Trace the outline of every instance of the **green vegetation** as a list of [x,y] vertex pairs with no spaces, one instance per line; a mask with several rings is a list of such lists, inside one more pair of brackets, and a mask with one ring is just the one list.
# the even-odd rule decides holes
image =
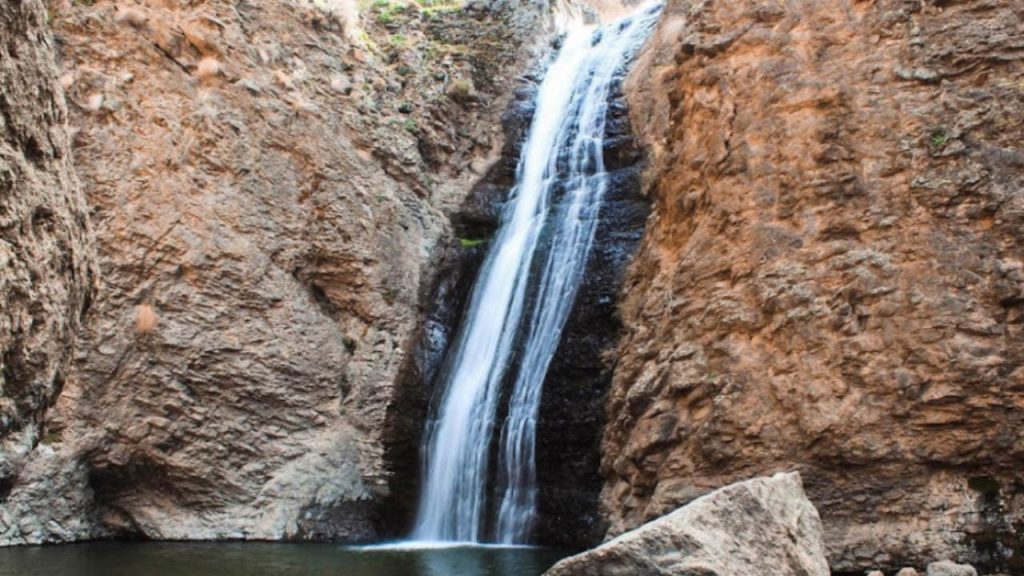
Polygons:
[[930,141],[929,139],[931,145],[936,148],[942,148],[949,142],[949,136],[947,133],[945,128],[938,127],[931,130]]
[[439,13],[460,10],[463,5],[463,0],[414,0],[410,2],[404,2],[392,0],[361,0],[360,5],[360,10],[372,14],[375,20],[382,25],[400,24],[408,11],[413,10],[430,18],[434,18]]
[[473,248],[478,246],[486,242],[488,240],[484,239],[460,238],[458,240],[461,247],[466,248]]
[[463,6],[462,2],[451,2],[447,3],[434,3],[428,6],[424,6],[428,3],[420,3],[421,8],[420,11],[429,18],[433,18],[437,17],[439,13],[452,12],[460,10]]
[[358,344],[354,337],[346,334],[343,338],[343,343],[346,349],[350,354],[355,352]]
[[40,441],[45,445],[50,445],[62,442],[62,433],[59,431],[50,430],[45,433]]

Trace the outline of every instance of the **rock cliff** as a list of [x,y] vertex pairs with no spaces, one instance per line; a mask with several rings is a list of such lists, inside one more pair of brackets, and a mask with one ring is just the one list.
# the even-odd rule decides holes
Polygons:
[[[514,167],[514,142],[507,142],[499,118],[512,104],[511,140],[520,137],[531,93],[512,94],[517,80],[550,32],[547,2],[500,0],[431,8],[388,0],[357,7],[351,0],[50,1],[8,0],[0,21],[0,544],[65,541],[114,535],[171,538],[371,539],[396,526],[414,491],[425,389],[459,309],[455,302],[433,312],[418,332],[434,294],[463,294]],[[602,445],[602,511],[616,536],[726,484],[783,469],[799,469],[823,520],[831,567],[839,572],[918,565],[946,556],[988,567],[1024,571],[1024,245],[1024,7],[1010,0],[673,0],[626,88],[633,125],[649,155],[643,182],[654,207],[616,319],[605,294],[618,275],[591,275],[542,407],[545,538],[584,541],[600,523],[586,516],[604,367],[598,355],[621,320],[625,333],[616,352]],[[620,178],[635,179],[629,121],[617,118],[623,139],[610,152],[626,154]],[[631,229],[638,227],[646,206],[629,188],[617,200]],[[621,265],[627,252],[612,246],[591,263]],[[561,517],[580,523],[558,536]]]
[[[0,212],[0,503],[7,499],[30,464],[32,450],[51,439],[40,431],[40,424],[67,381],[74,333],[90,306],[95,291],[95,252],[80,184],[73,170],[67,126],[67,111],[54,58],[54,41],[47,26],[47,13],[39,0],[7,1],[0,13]],[[0,504],[0,540],[21,519],[4,513]]]
[[947,556],[986,566],[1021,567],[1024,512],[1024,279],[1024,6],[1012,1],[816,0],[722,2],[673,0],[630,85],[634,122],[652,156],[646,179],[655,211],[627,285],[622,311],[626,334],[620,345],[603,444],[604,508],[617,535],[725,483],[782,469],[798,468],[823,520],[832,568],[839,572],[918,565]]
[[[365,540],[377,536],[379,503],[386,497],[396,464],[388,460],[385,420],[396,409],[396,375],[404,362],[439,246],[451,234],[448,216],[503,145],[498,121],[515,80],[549,32],[547,3],[494,2],[430,10],[402,2],[377,2],[358,11],[354,3],[262,0],[189,2],[55,2],[50,4],[70,108],[76,161],[91,210],[103,280],[76,359],[45,422],[44,443],[0,510],[18,521],[0,537],[6,543],[61,541],[116,534],[161,538],[276,538]],[[62,226],[66,211],[57,207],[37,218],[39,226]],[[38,139],[37,161],[68,162]],[[38,375],[50,387],[55,367]],[[36,100],[23,93],[18,100],[27,106]],[[59,392],[42,386],[36,396]]]

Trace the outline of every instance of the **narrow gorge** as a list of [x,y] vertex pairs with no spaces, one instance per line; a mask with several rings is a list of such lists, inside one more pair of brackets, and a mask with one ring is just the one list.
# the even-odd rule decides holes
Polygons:
[[612,0],[2,0],[0,37],[0,576],[234,575],[481,576],[712,574],[1024,575],[1024,6],[1013,0],[668,0],[664,5]]

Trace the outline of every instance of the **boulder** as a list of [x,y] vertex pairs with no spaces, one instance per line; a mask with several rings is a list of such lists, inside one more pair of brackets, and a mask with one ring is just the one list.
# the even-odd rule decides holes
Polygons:
[[817,511],[805,495],[799,473],[792,472],[736,483],[699,498],[669,514],[622,535],[594,549],[563,560],[548,571],[544,576],[627,576],[672,575],[733,576],[788,575],[827,576],[829,572],[822,536],[822,525]]
[[931,563],[927,566],[927,576],[977,576],[977,572],[975,568],[969,564],[959,564],[949,560],[944,560]]

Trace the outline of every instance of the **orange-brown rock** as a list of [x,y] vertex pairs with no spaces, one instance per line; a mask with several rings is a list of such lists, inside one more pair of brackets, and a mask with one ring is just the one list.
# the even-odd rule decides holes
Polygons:
[[674,0],[631,82],[634,123],[652,151],[647,179],[656,209],[627,286],[622,312],[627,333],[620,345],[603,445],[604,509],[617,535],[718,486],[779,470],[799,469],[824,522],[832,567],[837,571],[918,565],[946,556],[983,565],[1020,565],[1024,532],[1024,53],[1024,5],[1010,0],[926,1],[776,0],[700,1]]
[[[549,32],[545,11],[511,3],[430,14],[378,3],[356,17],[354,1],[325,1],[76,2],[53,0],[49,5],[61,49],[62,80],[72,111],[74,151],[97,235],[102,282],[74,369],[45,423],[47,441],[35,448],[32,468],[15,480],[11,497],[0,503],[0,543],[63,541],[124,533],[164,539],[269,538],[364,540],[376,536],[377,504],[386,495],[393,468],[385,456],[385,419],[395,406],[395,377],[405,358],[439,244],[451,234],[447,215],[503,146],[498,121],[532,46]],[[447,95],[449,85],[464,79],[477,88],[458,102]],[[55,503],[72,503],[75,511],[54,518]]]

